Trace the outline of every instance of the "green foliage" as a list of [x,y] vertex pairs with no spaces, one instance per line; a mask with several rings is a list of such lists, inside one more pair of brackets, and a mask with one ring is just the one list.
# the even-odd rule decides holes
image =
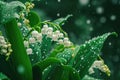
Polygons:
[[[106,33],[102,35],[85,42],[85,44],[79,45],[74,45],[72,42],[70,47],[66,47],[64,42],[61,46],[58,42],[54,41],[46,35],[42,33],[42,40],[41,42],[31,43],[29,42],[30,45],[28,47],[32,49],[32,53],[28,57],[27,53],[26,48],[23,43],[25,39],[26,41],[31,37],[35,39],[32,34],[31,32],[34,30],[38,31],[40,34],[41,23],[46,24],[47,24],[52,27],[53,27],[54,30],[58,30],[63,33],[64,33],[64,37],[67,37],[67,34],[63,31],[61,27],[65,22],[71,15],[66,16],[68,17],[58,19],[52,22],[48,22],[48,21],[41,22],[41,21],[38,15],[34,12],[28,12],[28,14],[25,14],[25,17],[21,19],[16,19],[15,13],[16,14],[18,14],[18,7],[23,8],[26,6],[22,3],[17,1],[12,1],[14,2],[7,3],[0,1],[0,9],[1,13],[0,14],[1,18],[0,22],[4,27],[6,39],[12,44],[12,49],[13,51],[9,57],[8,60],[5,60],[5,56],[1,57],[4,55],[0,55],[0,60],[6,63],[0,65],[0,72],[1,72],[7,75],[10,79],[15,80],[90,80],[97,80],[93,78],[85,75],[87,75],[89,69],[93,63],[98,58],[104,43],[107,38],[111,35],[116,35],[116,33],[115,32],[111,33]],[[23,28],[19,28],[17,24],[21,22],[21,27]],[[29,19],[30,23],[25,21],[25,20]],[[5,65],[6,70],[2,70]],[[8,75],[7,72],[11,72]],[[7,78],[5,77],[2,75],[3,78]],[[34,40],[31,41],[34,42]],[[6,67],[7,64],[8,67]],[[30,7],[31,3],[29,6]],[[1,79],[1,74],[0,77]]]
[[[34,12],[29,12],[28,15],[27,19],[28,18],[30,22],[30,26],[33,27],[38,31],[40,30],[41,25],[39,24],[41,24],[40,21],[41,23],[39,16]],[[40,27],[38,27],[39,25]]]
[[8,77],[1,73],[0,74],[0,80],[11,80],[9,79],[8,78]]
[[[17,23],[15,19],[12,20],[6,23],[4,27],[5,27],[7,37],[12,45],[13,52],[12,53],[10,57],[11,58],[10,60],[10,64],[14,64],[12,65],[11,66],[11,67],[13,71],[13,75],[14,75],[16,76],[11,76],[13,80],[26,80],[24,79],[28,80],[32,80],[32,69],[30,61],[28,56],[27,55],[25,48],[24,48],[22,36],[20,31],[17,25]],[[19,72],[19,68],[20,69],[23,68],[23,72]]]
[[54,23],[59,24],[57,25],[63,26],[68,19],[69,18],[73,16],[71,15],[69,15],[64,18],[60,18],[54,21]]
[[117,34],[115,33],[107,33],[103,35],[96,38],[94,38],[91,40],[80,46],[79,49],[78,53],[73,56],[76,56],[72,58],[74,58],[73,67],[75,67],[76,70],[80,72],[78,73],[83,73],[79,75],[82,77],[84,77],[84,75],[85,75],[92,64],[97,58],[98,57],[102,47],[103,47],[104,42],[107,38],[109,35]]
[[17,13],[21,10],[19,9],[25,8],[25,5],[22,3],[18,1],[14,1],[9,3],[7,3],[0,1],[0,14],[1,18],[0,19],[0,23],[5,23],[9,21],[14,18],[18,18],[18,14]]

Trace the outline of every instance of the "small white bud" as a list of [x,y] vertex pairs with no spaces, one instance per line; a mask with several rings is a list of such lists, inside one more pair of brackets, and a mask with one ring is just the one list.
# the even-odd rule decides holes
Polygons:
[[10,42],[9,44],[7,44],[8,47],[12,47],[11,46]]
[[23,13],[21,13],[20,16],[22,18],[24,18],[25,14]]
[[25,47],[29,47],[29,42],[28,41],[24,41],[24,45]]
[[51,27],[49,27],[48,30],[48,32],[53,32],[53,28]]
[[33,37],[36,37],[38,35],[38,31],[34,31],[36,30],[32,31],[32,33],[31,33]]
[[63,44],[63,40],[61,39],[59,40],[58,41],[59,44]]
[[27,19],[26,19],[22,22],[25,24],[29,24],[30,21]]
[[6,49],[2,49],[1,52],[3,53],[7,53],[7,50]]
[[60,33],[60,31],[58,30],[54,32],[55,35],[59,35]]
[[35,43],[35,38],[29,38],[29,43]]
[[38,33],[36,37],[37,41],[41,42],[42,40],[42,34],[40,33]]
[[19,22],[17,23],[18,27],[21,27],[22,24]]
[[4,40],[4,37],[2,36],[0,36],[0,40]]
[[9,46],[7,45],[3,45],[3,48],[7,48]]
[[55,41],[59,40],[58,39],[58,36],[53,34],[52,36],[52,40]]
[[43,26],[44,29],[48,29],[48,25],[46,24],[44,25]]
[[43,34],[47,33],[46,32],[46,31],[43,27],[41,30],[42,35]]
[[59,38],[63,38],[64,37],[63,33],[60,33],[59,36]]
[[69,41],[69,40],[66,36],[64,39],[64,42]]
[[47,37],[52,38],[53,32],[47,32]]
[[69,47],[71,46],[71,42],[69,41],[65,41],[64,44],[64,46]]
[[26,51],[28,55],[31,54],[32,54],[32,49],[30,48],[29,47]]

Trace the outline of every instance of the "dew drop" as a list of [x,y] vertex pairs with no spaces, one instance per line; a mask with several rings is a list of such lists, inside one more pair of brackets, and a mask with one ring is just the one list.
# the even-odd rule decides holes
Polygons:
[[57,17],[60,17],[60,13],[57,13]]
[[25,70],[23,66],[21,65],[19,65],[17,69],[17,70],[19,74],[23,74]]

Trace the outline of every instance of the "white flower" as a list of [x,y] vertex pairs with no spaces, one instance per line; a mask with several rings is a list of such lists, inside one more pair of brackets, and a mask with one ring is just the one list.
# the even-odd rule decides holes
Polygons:
[[18,27],[21,27],[22,24],[19,22],[17,23]]
[[35,38],[29,38],[29,43],[35,43]]
[[28,55],[31,54],[32,54],[32,50],[33,49],[30,48],[26,49],[26,51]]
[[51,27],[49,27],[48,30],[48,32],[53,32],[53,28]]
[[8,47],[8,45],[4,45],[1,47],[6,48]]
[[58,36],[54,34],[53,33],[52,38],[53,41],[57,41],[58,40]]
[[64,37],[63,33],[60,33],[59,36],[59,38],[63,38]]
[[40,33],[38,33],[36,37],[37,41],[41,42],[42,40],[42,34]]
[[53,34],[53,32],[47,32],[47,37],[52,38]]
[[36,30],[32,31],[32,33],[31,33],[33,37],[36,37],[38,35],[38,31],[34,31]]
[[43,26],[44,29],[48,29],[48,25],[46,24],[44,25]]
[[48,28],[49,27],[43,27],[41,30],[42,35],[43,34],[47,34]]
[[61,31],[57,30],[53,33],[58,36],[59,36],[60,32]]
[[29,47],[29,42],[28,41],[24,41],[24,45],[25,47]]
[[5,39],[4,38],[3,36],[0,36],[0,41]]
[[108,66],[103,63],[105,62],[101,60],[98,60],[94,61],[94,62],[90,68],[89,70],[89,74],[95,73],[94,72],[94,68],[96,68],[102,71],[103,72],[108,73],[106,74],[110,75],[110,71],[108,67],[106,67]]
[[3,53],[7,53],[7,50],[6,49],[2,49],[1,52]]
[[59,44],[63,44],[63,40],[61,39],[59,40],[58,41]]
[[69,40],[66,36],[63,40],[64,42],[69,41]]
[[30,21],[28,19],[24,19],[23,23],[25,24],[29,24]]
[[64,41],[64,46],[66,47],[70,47],[71,46],[71,42],[69,41]]

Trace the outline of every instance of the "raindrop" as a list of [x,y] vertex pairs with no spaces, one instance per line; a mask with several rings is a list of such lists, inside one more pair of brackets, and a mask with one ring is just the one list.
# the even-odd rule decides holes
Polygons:
[[85,57],[81,57],[81,60],[85,59],[83,58]]
[[111,46],[111,42],[107,43],[110,45],[108,46]]
[[100,20],[101,23],[105,23],[106,21],[106,17],[101,17]]
[[57,13],[57,16],[60,17],[60,13]]
[[23,74],[25,70],[23,66],[21,65],[19,65],[17,69],[17,70],[19,74]]
[[47,5],[48,3],[46,0],[45,4]]
[[86,22],[88,24],[92,23],[90,22],[92,21],[88,19]]
[[96,13],[101,14],[105,11],[104,10],[103,7],[97,7],[96,9]]
[[58,0],[59,4],[61,1],[62,0]]
[[79,0],[79,3],[82,5],[87,5],[89,2],[89,0]]
[[[93,31],[93,27],[90,27],[89,30],[92,31]],[[89,41],[88,44],[90,43]]]
[[112,21],[116,20],[116,16],[115,15],[111,15],[113,16],[110,16],[110,18]]

